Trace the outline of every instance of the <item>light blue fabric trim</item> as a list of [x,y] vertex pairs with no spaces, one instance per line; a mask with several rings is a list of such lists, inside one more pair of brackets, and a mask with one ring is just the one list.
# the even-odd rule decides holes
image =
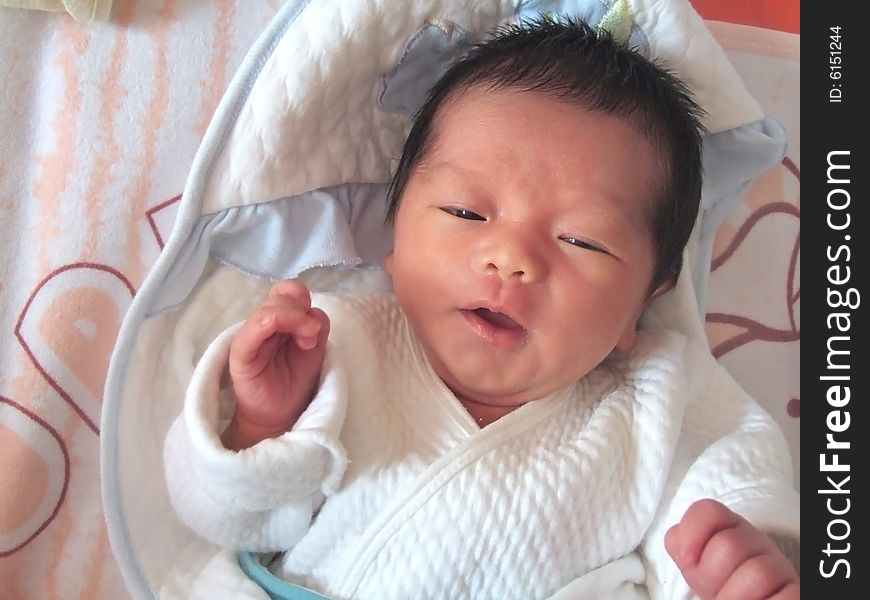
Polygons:
[[402,114],[412,118],[424,103],[431,88],[443,75],[474,43],[471,34],[454,23],[448,32],[439,25],[428,23],[411,36],[396,65],[381,77],[382,90],[378,98],[378,106],[384,111]]
[[235,207],[201,217],[183,246],[176,254],[176,258],[153,299],[148,316],[174,307],[182,303],[196,285],[209,257],[230,265],[248,274],[273,280],[293,278],[309,268],[323,266],[378,265],[392,246],[392,230],[385,223],[387,184],[350,184],[330,187],[265,203]]
[[242,552],[238,558],[240,568],[250,579],[264,590],[272,600],[329,600],[328,598],[307,588],[287,582],[274,576],[264,567],[260,563],[252,553]]
[[734,129],[705,136],[703,144],[704,182],[702,197],[702,207],[705,213],[700,236],[708,237],[714,234],[752,181],[778,163],[786,152],[786,134],[782,126],[773,118],[767,117],[762,120]]
[[767,117],[759,121],[734,129],[705,136],[703,142],[704,183],[702,193],[698,254],[692,275],[692,279],[701,314],[706,313],[706,302],[713,246],[716,232],[755,179],[778,163],[786,152],[786,135],[782,126],[772,118]]
[[118,424],[123,385],[133,345],[142,323],[167,274],[174,262],[177,253],[188,237],[200,215],[203,195],[211,169],[225,142],[227,134],[235,123],[239,112],[262,69],[286,31],[311,0],[291,0],[285,4],[249,51],[221,101],[191,168],[192,178],[187,182],[181,207],[166,247],[149,273],[124,317],[108,369],[101,416],[100,453],[100,471],[101,493],[110,544],[112,551],[128,590],[134,598],[152,600],[156,595],[143,571],[131,542],[122,504],[120,484]]

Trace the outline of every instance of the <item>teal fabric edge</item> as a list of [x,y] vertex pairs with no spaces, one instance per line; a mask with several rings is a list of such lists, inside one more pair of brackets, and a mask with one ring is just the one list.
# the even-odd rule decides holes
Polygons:
[[238,555],[238,562],[241,569],[249,578],[266,592],[272,600],[330,600],[325,596],[321,595],[305,587],[290,583],[274,576],[259,562],[254,554],[249,552],[243,552]]

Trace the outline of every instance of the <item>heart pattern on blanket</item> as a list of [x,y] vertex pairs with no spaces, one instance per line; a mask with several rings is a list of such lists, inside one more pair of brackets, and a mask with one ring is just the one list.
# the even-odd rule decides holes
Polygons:
[[[746,205],[749,212],[735,229],[725,224],[718,232],[712,265],[710,304],[706,317],[708,336],[714,356],[718,358],[752,341],[791,342],[800,340],[800,283],[799,272],[800,210],[797,201],[770,202],[769,198],[789,198],[798,192],[788,187],[799,184],[799,169],[786,157],[780,168],[766,174],[758,179],[747,194]],[[738,315],[717,310],[717,306],[756,306],[753,314]],[[779,263],[780,269],[771,270],[765,261],[739,260],[741,256],[770,256]],[[784,250],[784,241],[791,241],[791,248]],[[731,285],[732,281],[741,281],[743,285]]]
[[[734,373],[746,388],[778,422],[788,440],[796,473],[795,483],[799,483],[800,396],[799,379],[800,317],[800,169],[792,159],[784,157],[780,166],[757,179],[733,214],[718,231],[715,244],[706,318],[706,330],[712,354]],[[769,377],[769,365],[776,365],[782,374]],[[732,307],[746,307],[738,312]]]
[[122,318],[129,306],[135,291],[132,285],[124,275],[109,266],[87,263],[76,263],[58,269],[46,277],[35,289],[22,311],[15,329],[15,335],[38,371],[61,397],[85,422],[94,432],[98,433],[103,389],[108,363]]
[[170,233],[177,214],[182,196],[179,194],[151,208],[146,211],[146,218],[154,236],[161,250],[163,249]]
[[47,527],[55,517],[65,497],[69,481],[70,467],[70,458],[62,438],[54,428],[38,416],[13,400],[0,396],[0,447],[3,451],[0,455],[0,477],[6,489],[15,489],[15,494],[0,495],[0,557],[8,556],[25,546]]

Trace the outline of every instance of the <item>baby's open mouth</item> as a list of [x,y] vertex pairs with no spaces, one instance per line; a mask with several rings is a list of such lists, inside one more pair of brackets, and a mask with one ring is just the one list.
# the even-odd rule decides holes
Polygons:
[[518,323],[508,315],[500,312],[494,312],[483,307],[472,310],[476,315],[482,319],[500,328],[512,330],[524,330],[524,327]]
[[498,348],[509,349],[516,348],[523,345],[527,342],[528,332],[525,327],[511,316],[499,311],[479,306],[474,308],[470,307],[460,310],[471,330],[475,334],[490,346]]

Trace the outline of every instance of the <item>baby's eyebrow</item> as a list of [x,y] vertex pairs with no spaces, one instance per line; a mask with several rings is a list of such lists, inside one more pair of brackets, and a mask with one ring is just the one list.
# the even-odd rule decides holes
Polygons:
[[442,171],[448,171],[467,179],[475,179],[476,174],[461,165],[445,160],[440,160],[432,162],[425,161],[419,165],[419,173],[430,178],[432,173],[438,173]]
[[615,222],[635,231],[640,234],[648,233],[651,229],[645,206],[638,206],[636,211],[617,206],[615,202],[603,197],[590,201],[586,195],[584,206],[572,211],[566,211],[565,220],[568,225],[572,225],[576,219],[577,227],[587,225],[591,216],[599,223],[610,224]]

